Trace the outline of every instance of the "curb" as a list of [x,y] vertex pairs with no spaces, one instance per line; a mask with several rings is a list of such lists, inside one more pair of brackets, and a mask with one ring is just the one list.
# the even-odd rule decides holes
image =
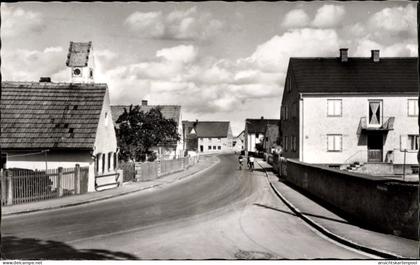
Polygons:
[[276,188],[270,181],[268,175],[267,171],[257,162],[259,166],[263,169],[266,175],[268,183],[275,193],[296,215],[318,231],[329,238],[342,244],[352,248],[358,250],[384,258],[389,259],[412,259],[410,258],[404,257],[396,254],[381,250],[376,249],[359,244],[336,234],[335,234],[305,215],[301,213],[301,211],[285,198]]
[[2,212],[1,217],[6,217],[23,214],[38,212],[46,211],[65,208],[70,207],[82,205],[96,202],[119,197],[130,194],[158,187],[163,185],[170,184],[183,179],[194,176],[195,175],[200,174],[208,170],[213,167],[220,162],[220,159],[217,159],[217,161],[211,164],[207,167],[200,170],[192,173],[183,177],[177,178],[173,181],[168,183],[164,183],[156,184],[131,191],[121,193],[93,199],[75,203],[71,203],[52,207],[39,209],[27,210],[11,213],[3,214]]

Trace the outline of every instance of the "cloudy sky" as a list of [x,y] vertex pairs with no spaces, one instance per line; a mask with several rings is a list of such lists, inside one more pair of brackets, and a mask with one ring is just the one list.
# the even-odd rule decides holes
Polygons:
[[289,58],[304,56],[337,56],[339,47],[349,48],[349,56],[370,56],[370,49],[381,49],[381,56],[417,56],[416,3],[401,1],[375,2],[322,2],[245,2],[123,3],[10,3],[1,5],[2,80],[36,81],[42,76],[51,76],[53,81],[69,81],[70,73],[65,64],[69,41],[92,41],[95,53],[96,67],[96,81],[108,83],[112,104],[137,104],[143,99],[149,100],[149,104],[173,104],[182,105],[184,119],[219,120],[231,120],[234,135],[243,130],[245,118],[279,118],[282,93]]

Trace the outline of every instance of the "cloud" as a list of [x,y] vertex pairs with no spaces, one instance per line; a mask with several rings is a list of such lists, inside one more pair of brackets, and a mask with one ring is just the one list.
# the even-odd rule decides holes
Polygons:
[[367,39],[363,39],[358,41],[356,49],[354,53],[354,56],[366,57],[370,56],[371,50],[376,49],[380,49],[380,56],[389,57],[404,57],[409,56],[413,57],[417,56],[417,45],[407,42],[402,42],[391,45],[386,46],[377,42]]
[[125,22],[129,25],[132,30],[137,32],[141,34],[140,37],[150,37],[159,38],[164,36],[165,32],[165,27],[163,19],[161,12],[149,12],[145,13],[141,12],[134,12],[127,18]]
[[345,10],[344,7],[335,5],[325,5],[318,9],[314,19],[311,24],[316,27],[323,28],[332,28],[337,26],[341,23],[343,19],[345,14]]
[[293,9],[286,14],[282,22],[282,26],[286,28],[297,28],[304,27],[308,26],[310,21],[309,17],[305,11],[301,9]]
[[41,32],[45,27],[44,21],[40,13],[33,12],[31,11],[27,11],[21,8],[16,8],[12,6],[14,4],[8,4],[2,3],[1,6],[2,23],[1,28],[1,37],[14,37],[21,36],[30,32]]
[[138,33],[140,37],[160,39],[193,40],[207,40],[220,32],[224,26],[223,22],[214,18],[211,13],[197,11],[197,7],[193,7],[185,10],[175,10],[165,16],[160,12],[134,12],[125,20],[125,24],[134,32]]
[[278,35],[273,37],[268,41],[258,46],[256,50],[247,60],[250,62],[255,63],[258,68],[268,72],[284,72],[287,68],[289,57],[294,56],[328,56],[336,53],[338,49],[339,39],[335,30],[331,29],[320,29],[304,28],[289,31],[280,36]]
[[182,45],[174,47],[158,50],[156,53],[156,57],[161,57],[169,61],[176,62],[186,63],[190,63],[194,61],[196,59],[198,52],[197,48],[191,45]]
[[[64,72],[66,70],[65,61],[67,51],[58,46],[59,47],[48,47],[43,50],[36,50],[18,49],[5,53],[2,49],[2,75],[11,81],[38,81],[41,76],[50,76],[52,77],[60,72]],[[56,81],[69,81],[69,77],[68,79],[61,79]],[[63,78],[63,75],[58,75],[58,77]]]
[[412,36],[416,36],[417,32],[416,25],[416,9],[413,4],[408,4],[407,6],[403,7],[384,8],[384,9],[374,14],[371,18],[368,23],[369,26],[377,30],[382,30],[394,33],[408,32]]
[[[186,112],[203,113],[227,113],[235,111],[241,111],[249,107],[248,104],[256,99],[268,99],[277,98],[280,102],[289,59],[292,55],[307,56],[326,56],[337,53],[339,40],[335,31],[331,29],[318,29],[304,28],[289,31],[281,35],[275,36],[258,46],[253,53],[246,57],[237,60],[221,59],[203,56],[194,45],[181,45],[165,48],[157,51],[153,59],[128,65],[117,67],[106,74],[113,80],[110,86],[113,104],[126,104],[139,102],[142,98],[147,98],[151,102],[156,102],[160,104],[180,104]],[[130,94],[136,95],[132,98],[128,98]],[[319,45],[320,41],[324,45]]]

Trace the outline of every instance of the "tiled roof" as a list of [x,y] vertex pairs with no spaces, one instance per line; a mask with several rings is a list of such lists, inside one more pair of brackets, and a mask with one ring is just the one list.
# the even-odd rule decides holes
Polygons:
[[279,119],[246,119],[246,126],[248,133],[264,133],[268,124],[274,124],[279,125],[280,121]]
[[184,126],[185,128],[189,128],[194,127],[196,132],[196,136],[200,138],[224,138],[228,137],[230,122],[228,121],[200,121],[196,122],[188,121],[183,121]]
[[66,65],[70,67],[83,67],[87,66],[91,48],[91,42],[83,43],[85,42],[70,42],[69,52],[68,53]]
[[58,148],[71,149],[93,149],[99,120],[107,88],[106,84],[59,83],[17,82],[5,82],[1,83],[2,87],[1,94],[1,127],[0,146],[5,149],[37,149],[41,148],[50,149]]
[[[180,123],[181,113],[181,106],[177,105],[140,105],[140,110],[144,112],[148,112],[150,109],[154,108],[159,107],[162,114],[165,119],[173,119],[178,124]],[[128,110],[130,106],[128,105],[114,105],[112,106],[111,107],[112,117],[114,125],[114,126],[119,127],[116,123],[120,115],[124,112],[124,107]]]
[[387,93],[414,92],[418,92],[418,81],[417,58],[380,58],[380,62],[374,62],[369,58],[354,58],[350,57],[347,62],[341,62],[339,58],[290,58],[289,67],[294,77],[294,81],[299,92],[308,93],[325,93],[362,92],[372,93],[383,92]]

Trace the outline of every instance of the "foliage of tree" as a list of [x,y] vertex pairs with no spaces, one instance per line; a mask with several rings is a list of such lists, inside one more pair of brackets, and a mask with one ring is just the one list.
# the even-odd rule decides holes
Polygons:
[[135,106],[131,105],[128,110],[124,107],[124,112],[120,115],[116,122],[119,126],[117,133],[117,139],[120,150],[120,158],[125,161],[131,160],[138,161],[143,161],[146,156],[153,160],[155,158],[154,154],[150,149],[154,146],[174,144],[180,139],[177,129],[177,123],[172,119],[167,119],[163,117],[159,107],[150,109],[147,113],[140,110],[140,106]]

